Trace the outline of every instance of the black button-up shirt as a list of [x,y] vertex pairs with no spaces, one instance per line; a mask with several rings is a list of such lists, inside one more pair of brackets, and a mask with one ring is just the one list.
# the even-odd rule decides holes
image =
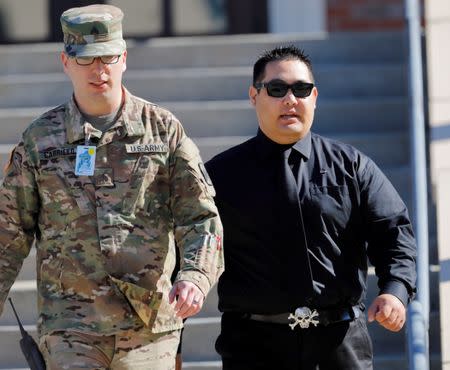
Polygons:
[[[290,146],[276,144],[259,131],[257,136],[214,157],[205,165],[216,189],[216,201],[224,227],[225,272],[219,279],[219,310],[270,314],[274,313],[291,312],[297,307],[306,305],[317,308],[340,307],[359,304],[366,298],[368,259],[375,266],[380,292],[396,295],[405,305],[415,292],[415,266],[416,248],[411,224],[406,207],[394,188],[377,166],[366,156],[351,146],[312,134]],[[296,174],[300,186],[299,200],[305,233],[302,239],[296,233],[299,222],[293,222],[286,196],[282,194],[285,190],[280,182],[281,153],[287,150],[297,150],[301,155],[300,168]],[[308,257],[303,259],[298,251],[306,247]]]

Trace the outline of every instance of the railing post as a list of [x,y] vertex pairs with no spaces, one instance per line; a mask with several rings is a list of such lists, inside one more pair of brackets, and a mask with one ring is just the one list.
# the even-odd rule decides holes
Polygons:
[[405,0],[405,7],[408,30],[408,42],[409,110],[411,141],[411,155],[412,161],[411,166],[413,174],[413,190],[414,226],[418,248],[417,255],[417,270],[418,274],[417,285],[417,301],[411,303],[408,314],[408,343],[409,365],[411,370],[429,370],[429,341],[428,337],[429,323],[429,262],[427,182],[425,132],[422,59],[421,42],[421,27],[420,6],[418,0]]
[[411,303],[409,307],[407,322],[408,348],[409,370],[425,370],[429,369],[428,342],[428,335],[421,303],[416,300]]

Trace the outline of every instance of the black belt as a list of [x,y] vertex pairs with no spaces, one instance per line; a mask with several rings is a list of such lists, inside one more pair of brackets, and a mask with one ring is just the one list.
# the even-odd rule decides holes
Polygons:
[[252,320],[263,322],[290,325],[293,330],[297,326],[300,328],[306,328],[319,325],[326,326],[336,322],[349,321],[359,317],[361,312],[359,306],[353,306],[348,308],[326,309],[316,309],[305,307],[300,307],[293,313],[286,313],[269,315],[255,314],[247,314],[245,317]]

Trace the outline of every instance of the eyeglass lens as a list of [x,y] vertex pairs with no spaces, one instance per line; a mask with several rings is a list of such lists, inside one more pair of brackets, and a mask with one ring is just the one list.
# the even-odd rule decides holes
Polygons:
[[284,82],[276,81],[278,82],[272,82],[272,81],[265,84],[267,91],[268,95],[274,97],[284,97],[287,93],[290,88],[295,97],[300,98],[304,98],[309,96],[314,86],[312,83],[298,82],[290,85]]
[[75,58],[78,65],[88,65],[93,64],[96,58],[99,58],[103,64],[113,64],[117,63],[120,57],[120,55],[106,55],[108,56],[92,57],[79,57]]

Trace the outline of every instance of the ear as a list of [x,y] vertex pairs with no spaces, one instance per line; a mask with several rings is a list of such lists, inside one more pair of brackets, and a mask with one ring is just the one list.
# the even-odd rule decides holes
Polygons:
[[127,56],[127,51],[125,50],[122,56],[123,60],[122,67],[122,72],[125,72],[127,68],[126,62]]
[[318,96],[318,90],[315,86],[312,91],[312,94],[311,94],[314,101],[314,110],[316,107],[316,103]]
[[64,72],[67,74],[68,59],[69,59],[67,55],[63,52],[62,51],[60,55],[61,63],[62,63]]
[[254,86],[250,86],[249,89],[249,93],[248,91],[250,101],[253,106],[257,105],[256,104],[256,98],[258,94],[258,93],[257,89]]

